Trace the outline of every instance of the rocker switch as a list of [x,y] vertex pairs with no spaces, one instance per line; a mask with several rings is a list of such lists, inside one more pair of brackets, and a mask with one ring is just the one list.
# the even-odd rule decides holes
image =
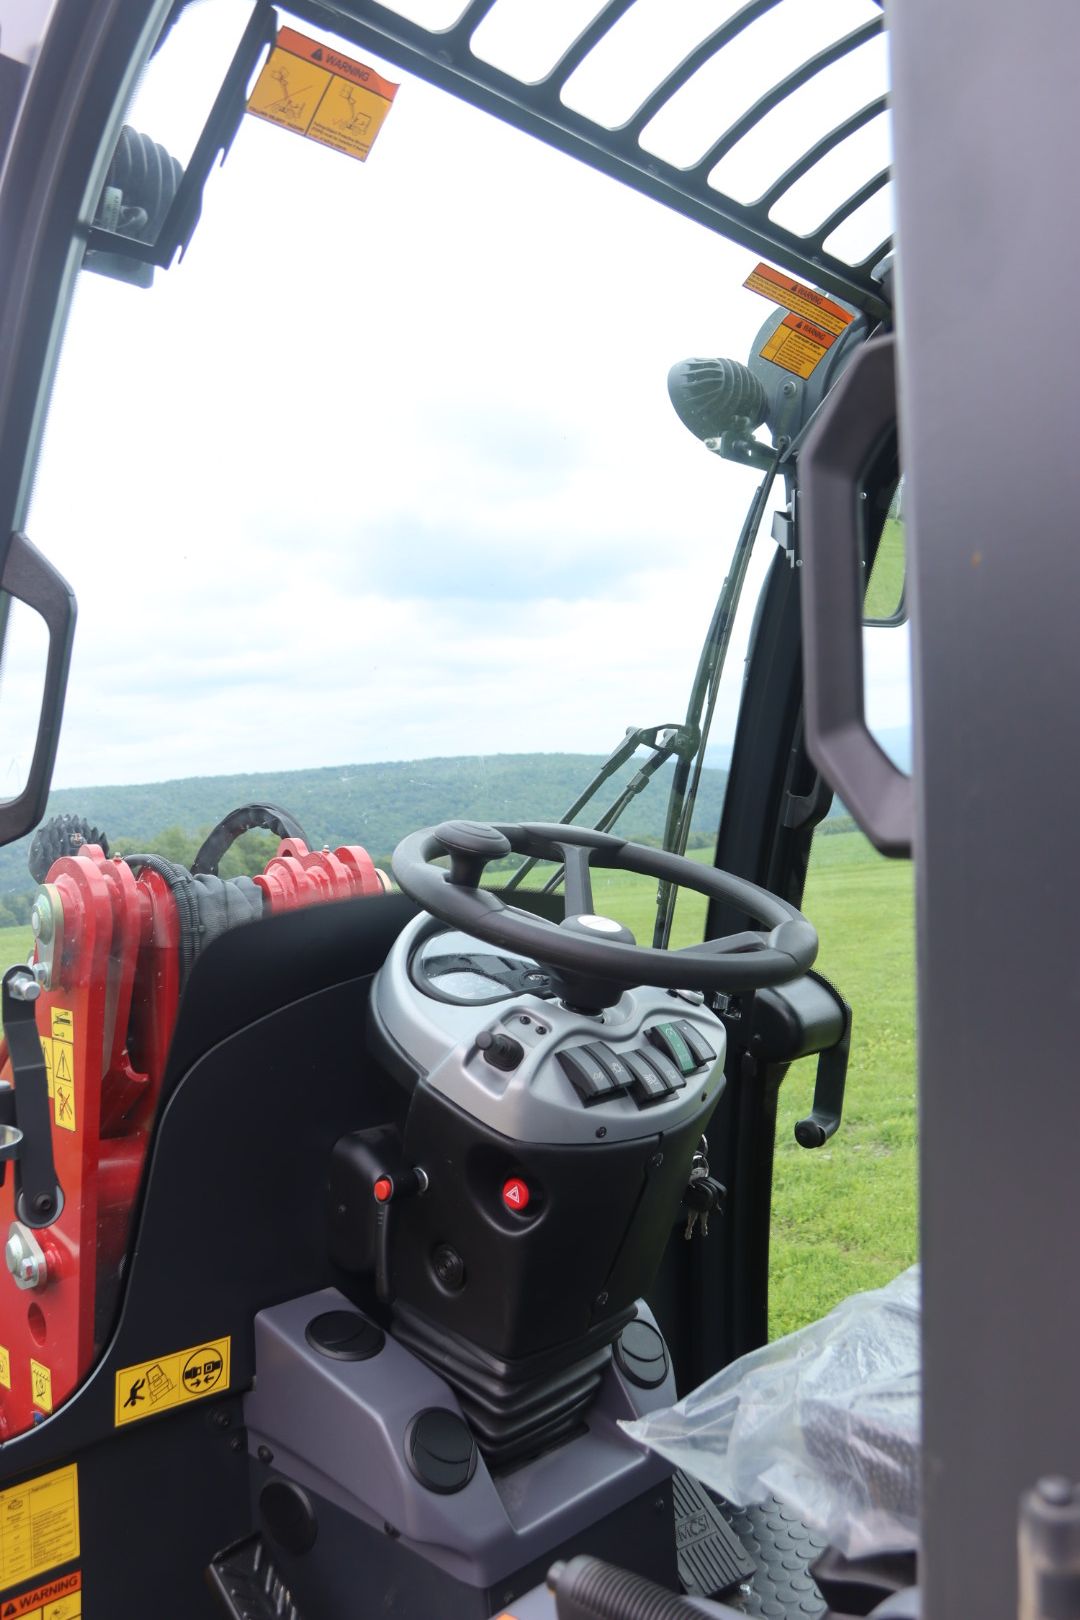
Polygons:
[[603,1101],[620,1094],[621,1090],[606,1067],[599,1062],[584,1045],[558,1054],[559,1062],[583,1103],[587,1106]]

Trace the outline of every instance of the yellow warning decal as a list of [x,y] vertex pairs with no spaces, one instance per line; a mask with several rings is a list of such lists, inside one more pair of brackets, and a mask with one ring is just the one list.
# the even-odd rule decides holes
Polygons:
[[838,303],[810,287],[763,263],[759,263],[747,278],[743,285],[794,313],[815,322],[834,336],[841,334],[854,318],[853,314]]
[[253,89],[247,105],[248,112],[364,161],[389,111],[398,86],[386,80],[369,67],[291,29],[280,29],[275,45]]
[[10,1355],[7,1348],[0,1346],[0,1385],[10,1390],[11,1386]]
[[[80,1556],[77,1465],[73,1464],[0,1492],[0,1591],[6,1593],[11,1587],[46,1573],[50,1569]],[[46,1600],[39,1597],[33,1606],[15,1609],[14,1613],[21,1616],[44,1604]],[[0,1600],[0,1620],[10,1615],[8,1602]],[[32,1593],[8,1601],[23,1604],[36,1595]],[[77,1587],[56,1593],[60,1598]]]
[[47,1414],[53,1412],[53,1400],[51,1384],[51,1369],[31,1358],[30,1363],[32,1402]]
[[115,1423],[117,1427],[144,1417],[175,1408],[213,1393],[222,1393],[229,1388],[231,1338],[227,1336],[215,1341],[207,1341],[190,1349],[124,1368],[116,1374],[115,1393]]
[[53,1079],[53,1099],[55,1125],[72,1132],[76,1130],[75,1092],[73,1067],[68,1057],[68,1048],[59,1045],[56,1049],[58,1054]]
[[0,1620],[82,1620],[82,1574],[77,1570],[3,1602],[0,1606]]
[[52,1098],[54,1093],[53,1076],[53,1040],[48,1037],[40,1037],[40,1042],[47,1075],[48,1096]]
[[788,314],[775,329],[760,351],[760,356],[803,378],[808,378],[835,340],[834,335],[814,323],[794,314]]
[[74,1042],[74,1016],[72,1010],[54,1006],[51,1010],[51,1032],[53,1040],[70,1043]]

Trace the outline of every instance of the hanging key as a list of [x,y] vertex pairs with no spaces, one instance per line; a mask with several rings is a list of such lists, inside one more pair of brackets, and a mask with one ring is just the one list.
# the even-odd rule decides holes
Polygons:
[[726,1195],[726,1188],[710,1175],[706,1173],[691,1179],[683,1200],[688,1209],[687,1223],[684,1232],[684,1240],[689,1241],[699,1223],[703,1238],[708,1235],[708,1222],[710,1214],[721,1204]]

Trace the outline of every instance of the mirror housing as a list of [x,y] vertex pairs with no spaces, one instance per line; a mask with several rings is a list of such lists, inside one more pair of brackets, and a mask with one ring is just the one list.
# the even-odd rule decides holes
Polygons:
[[24,535],[15,532],[11,537],[0,580],[0,592],[36,611],[45,622],[49,640],[36,739],[25,786],[16,797],[0,801],[0,846],[29,833],[41,820],[45,811],[59,739],[76,619],[76,601],[71,587]]

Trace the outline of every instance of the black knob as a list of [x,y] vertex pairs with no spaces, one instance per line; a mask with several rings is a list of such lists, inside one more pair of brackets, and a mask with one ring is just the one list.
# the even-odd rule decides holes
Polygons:
[[442,823],[434,829],[434,835],[451,856],[449,881],[457,886],[477,887],[487,864],[492,860],[503,858],[511,852],[511,845],[506,836],[489,824],[464,820],[451,820]]
[[512,1071],[520,1064],[524,1056],[524,1047],[509,1035],[499,1032],[484,1031],[476,1036],[476,1047],[484,1053],[486,1063],[502,1071]]

